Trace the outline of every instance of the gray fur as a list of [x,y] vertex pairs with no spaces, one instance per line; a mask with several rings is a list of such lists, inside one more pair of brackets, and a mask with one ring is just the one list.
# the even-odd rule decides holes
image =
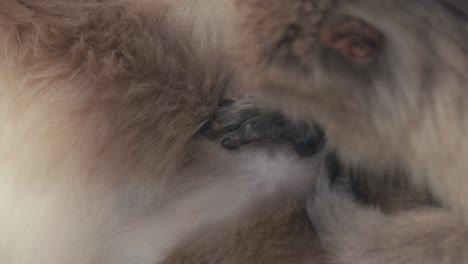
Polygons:
[[[312,221],[317,227],[333,263],[375,263],[388,264],[411,263],[463,263],[468,261],[468,195],[468,161],[468,144],[466,140],[468,128],[468,51],[466,44],[468,40],[468,5],[462,0],[320,1],[295,1],[273,0],[266,6],[255,0],[237,0],[242,19],[234,46],[237,52],[237,61],[251,72],[245,77],[255,82],[260,92],[294,118],[306,120],[315,119],[324,129],[330,144],[335,148],[346,166],[367,168],[373,177],[379,177],[379,171],[405,171],[404,176],[421,189],[427,188],[441,204],[442,208],[427,209],[387,216],[375,209],[364,207],[350,198],[322,186],[310,201],[309,212]],[[363,40],[384,39],[376,53],[363,53],[365,60],[360,60],[337,42],[328,42],[346,21],[359,21],[343,36]],[[299,12],[308,3],[309,13]],[[295,34],[290,33],[291,24],[295,29]]]

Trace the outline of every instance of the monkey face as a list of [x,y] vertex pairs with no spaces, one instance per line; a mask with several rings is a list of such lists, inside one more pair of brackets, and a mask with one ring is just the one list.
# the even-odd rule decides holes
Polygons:
[[[467,111],[462,98],[468,97],[465,87],[468,67],[468,4],[460,0],[391,0],[387,1],[361,0],[344,1],[338,0],[236,0],[241,19],[232,42],[237,61],[248,71],[247,78],[262,95],[266,96],[292,116],[302,119],[313,118],[324,127],[331,142],[343,148],[351,160],[370,159],[378,155],[379,159],[394,162],[404,154],[413,153],[413,147],[423,140],[438,140],[447,124],[447,119],[461,120]],[[383,152],[382,143],[388,144]]]

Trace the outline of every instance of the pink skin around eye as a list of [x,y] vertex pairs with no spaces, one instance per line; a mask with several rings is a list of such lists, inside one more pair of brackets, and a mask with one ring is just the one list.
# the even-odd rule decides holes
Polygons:
[[342,54],[349,58],[354,59],[364,59],[373,57],[378,51],[372,44],[367,43],[363,43],[359,41],[356,41],[349,37],[346,37],[338,39],[334,42],[333,48],[338,51]]
[[383,43],[383,37],[381,33],[369,25],[362,21],[352,18],[348,18],[341,21],[333,27],[326,30],[322,35],[321,39],[325,46],[334,50],[335,50],[344,56],[354,61],[368,60],[377,56],[382,49]]

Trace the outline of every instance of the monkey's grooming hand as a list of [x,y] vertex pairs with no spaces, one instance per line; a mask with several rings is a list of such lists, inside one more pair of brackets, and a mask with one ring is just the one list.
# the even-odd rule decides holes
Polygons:
[[250,143],[275,142],[289,142],[293,144],[297,152],[303,156],[309,156],[315,154],[322,149],[325,142],[324,134],[316,124],[294,123],[286,119],[281,113],[270,108],[264,107],[257,104],[252,99],[246,98],[223,100],[211,118],[202,129],[200,133],[213,140],[219,140],[224,148],[231,150],[240,148],[242,146]]

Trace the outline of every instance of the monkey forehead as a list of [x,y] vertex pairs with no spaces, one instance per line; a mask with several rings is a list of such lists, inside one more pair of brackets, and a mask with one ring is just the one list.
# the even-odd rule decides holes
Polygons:
[[237,0],[236,4],[239,21],[234,30],[235,34],[232,41],[234,50],[239,55],[238,58],[242,60],[244,65],[261,64],[266,64],[270,63],[274,60],[280,60],[286,62],[290,60],[295,60],[295,63],[300,62],[307,64],[305,60],[314,53],[321,25],[327,13],[335,4],[337,0],[316,0],[312,1],[298,0],[291,1],[285,0],[273,0],[269,1],[255,0]]

